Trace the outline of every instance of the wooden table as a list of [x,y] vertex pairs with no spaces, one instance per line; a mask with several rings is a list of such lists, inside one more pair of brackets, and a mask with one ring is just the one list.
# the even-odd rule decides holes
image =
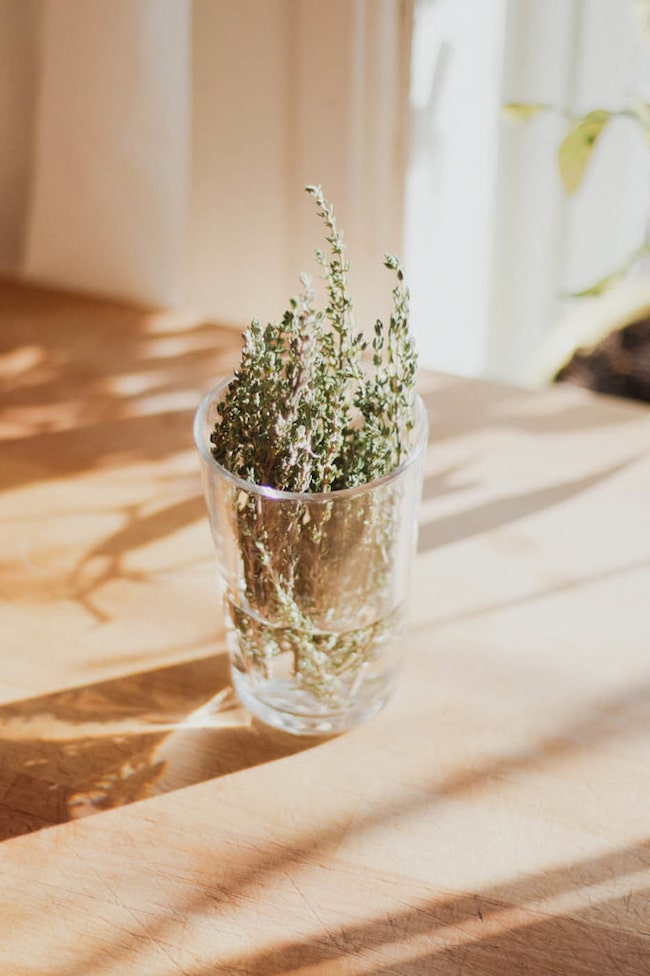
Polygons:
[[382,715],[347,735],[326,741],[296,740],[252,724],[229,690],[212,554],[191,435],[191,416],[202,392],[235,361],[240,338],[185,313],[150,314],[5,284],[0,292],[2,402],[0,762],[0,973],[4,976],[246,975],[251,976],[379,976],[647,975],[650,971],[650,514],[649,410],[565,387],[537,393],[450,377],[424,376],[422,388],[432,420],[406,669],[399,693]]

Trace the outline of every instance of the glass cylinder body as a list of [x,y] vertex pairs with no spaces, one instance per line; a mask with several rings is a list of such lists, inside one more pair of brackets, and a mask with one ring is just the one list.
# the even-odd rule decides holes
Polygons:
[[295,734],[314,735],[340,732],[366,719],[383,707],[394,689],[404,649],[401,634],[405,618],[416,542],[427,420],[422,401],[416,397],[416,415],[411,450],[404,462],[387,476],[358,487],[322,493],[287,492],[252,484],[230,473],[212,458],[210,436],[218,419],[218,405],[228,386],[228,379],[206,396],[195,417],[195,440],[200,453],[205,496],[217,555],[233,684],[243,704],[261,721]]

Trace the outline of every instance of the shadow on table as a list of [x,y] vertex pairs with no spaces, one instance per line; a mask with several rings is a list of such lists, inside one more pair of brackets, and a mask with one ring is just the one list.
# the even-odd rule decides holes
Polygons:
[[[168,918],[161,931],[121,932],[119,946],[99,948],[97,954],[65,969],[68,976],[87,976],[94,965],[108,964],[112,973],[123,962],[130,966],[150,948],[160,946],[169,961],[154,971],[187,976],[277,976],[306,971],[328,976],[474,976],[646,976],[650,939],[647,928],[650,888],[634,883],[634,875],[649,864],[650,841],[622,850],[574,862],[544,872],[521,875],[503,884],[486,887],[471,895],[427,897],[402,883],[399,900],[386,898],[386,915],[351,923],[321,925],[320,934],[293,941],[279,939],[261,951],[226,956],[216,951],[210,961],[176,963],[192,930],[192,915],[179,906],[183,924],[178,946],[170,929],[179,923]],[[347,888],[340,900],[363,899],[362,884],[372,883],[373,874],[356,879],[351,871],[337,880]],[[218,926],[218,904],[209,904],[213,924]],[[191,956],[203,955],[200,936]],[[233,911],[224,894],[224,911]],[[137,971],[150,972],[145,962]],[[204,920],[208,905],[198,915]],[[268,932],[269,920],[265,912],[264,921]]]
[[[200,884],[190,895],[185,884],[169,890],[163,912],[154,917],[147,913],[138,932],[122,929],[113,949],[98,945],[96,956],[81,958],[67,970],[68,976],[84,976],[102,962],[139,961],[146,972],[151,950],[161,946],[171,962],[164,972],[182,971],[187,976],[281,976],[305,968],[331,976],[353,972],[368,976],[457,976],[458,972],[479,976],[548,976],[552,973],[564,976],[647,976],[650,953],[650,840],[642,839],[626,847],[568,861],[536,873],[522,873],[467,894],[455,895],[436,890],[436,879],[378,872],[368,862],[346,856],[346,840],[416,813],[430,812],[432,830],[436,830],[435,805],[444,798],[461,797],[489,784],[496,790],[527,772],[543,771],[571,754],[647,730],[650,683],[592,707],[567,727],[518,754],[500,757],[435,782],[413,796],[378,801],[345,828],[339,823],[314,823],[287,844],[244,845],[234,858],[217,849],[203,867]],[[267,944],[254,952],[222,954],[216,942],[201,941],[207,912],[217,932],[221,913],[235,927],[237,910],[250,911],[249,897],[258,900],[278,897],[277,878],[291,884],[309,919],[309,935],[286,939],[279,923],[271,929],[271,915],[265,912],[258,940]],[[287,900],[288,927],[296,926],[295,904]],[[369,915],[368,904],[384,905],[382,912]],[[368,897],[369,886],[378,886],[373,899]],[[190,939],[196,922],[197,942]]]
[[[486,428],[518,429],[533,434],[565,432],[639,420],[639,407],[613,398],[588,397],[587,402],[567,403],[560,393],[555,398],[545,393],[542,412],[530,413],[531,404],[536,404],[534,393],[486,381],[444,376],[435,378],[433,388],[422,393],[429,417],[431,450],[435,450],[435,443],[446,439],[475,433]],[[499,497],[422,524],[419,531],[418,552],[424,552],[494,530],[568,501],[627,468],[628,460],[578,478],[565,480],[542,487]],[[425,475],[422,497],[426,500],[476,487],[476,482],[462,481],[463,463],[457,463],[447,469]]]
[[[626,462],[610,466],[585,477],[561,482],[538,489],[506,496],[464,509],[458,512],[421,525],[418,538],[418,551],[422,552],[456,542],[498,528],[565,502],[611,477],[626,467]],[[429,498],[430,492],[425,478],[424,496]]]
[[[181,972],[186,976],[277,976],[306,971],[331,976],[472,976],[646,976],[650,942],[647,925],[650,888],[635,882],[635,874],[648,866],[650,841],[600,856],[578,860],[544,872],[528,874],[460,896],[425,894],[426,888],[401,881],[399,898],[385,897],[386,913],[363,921],[335,924],[330,911],[328,925],[321,921],[319,934],[291,941],[280,938],[262,950],[239,955],[214,952],[209,962],[176,964],[192,930],[192,912],[181,905],[176,908],[183,921],[178,946],[171,929],[179,925],[177,916],[139,933],[120,932],[120,946],[103,949],[66,970],[68,976],[87,976],[94,966],[106,962],[114,972],[122,960],[131,965],[151,947],[162,946],[170,962],[155,971],[167,974]],[[340,902],[364,901],[363,885],[372,884],[375,875],[362,873],[357,878],[351,870],[329,881],[345,886]],[[214,926],[218,925],[220,903],[205,903],[196,907],[199,920],[209,908]],[[233,912],[228,892],[223,893],[223,912]],[[200,934],[192,956],[202,954]],[[270,927],[267,912],[262,929]],[[138,971],[149,971],[145,962]],[[308,895],[299,890],[309,905]]]
[[205,391],[222,375],[228,374],[239,357],[241,338],[237,330],[225,329],[187,314],[133,309],[106,301],[0,282],[0,378],[2,385],[3,428],[1,435],[4,468],[1,481],[4,490],[25,484],[138,461],[158,461],[192,447],[192,416]]
[[523,389],[476,378],[468,379],[451,375],[435,377],[432,388],[423,391],[422,396],[428,411],[432,441],[469,434],[489,428],[517,429],[532,434],[565,433],[638,421],[644,408],[641,404],[610,397],[588,393],[573,387],[571,391],[555,389],[553,395],[548,392]]
[[[650,843],[641,844],[483,889],[466,897],[432,896],[434,886],[405,881],[383,915],[340,921],[310,919],[315,934],[296,940],[281,937],[256,954],[183,963],[185,976],[220,973],[277,976],[307,965],[334,976],[340,973],[477,976],[542,976],[647,975],[650,950],[649,894],[640,877],[650,862]],[[205,324],[159,328],[142,313],[74,298],[29,294],[29,314],[24,313],[26,292],[16,287],[4,307],[0,344],[11,411],[2,455],[7,465],[6,487],[92,470],[105,465],[160,459],[191,448],[191,415],[202,388],[233,363],[240,341]],[[285,757],[316,743],[257,729],[233,698],[224,654],[67,690],[0,707],[0,840]],[[232,912],[249,889],[259,892],[275,874],[317,865],[319,853],[341,843],[342,825],[315,822],[309,832],[292,838],[291,845],[241,851],[225,871],[217,853],[206,859],[204,884],[191,889],[172,878],[159,916],[148,903],[137,929],[131,911],[110,942],[97,947],[98,957],[81,959],[65,968],[68,976],[86,976],[123,955],[125,970],[153,943],[180,953],[191,943],[195,918],[198,949],[208,913]],[[594,398],[569,404],[560,395],[534,413],[528,393],[449,377],[424,395],[432,417],[433,441],[491,427],[512,427],[536,434],[584,429],[637,420],[639,407]],[[543,766],[600,740],[647,728],[650,690],[642,686],[634,696],[607,704],[524,753],[503,757],[430,783],[414,800],[376,803],[367,815],[357,817],[350,832],[358,834],[415,812],[435,811],[435,803]],[[202,504],[197,495],[163,504],[158,512],[131,511],[122,528],[99,543],[81,565],[74,579],[80,601],[91,601],[102,581],[122,571],[123,553],[202,516]],[[612,474],[614,469],[517,497],[495,501],[424,526],[423,549],[493,528],[566,500]],[[328,861],[332,884],[356,887],[356,904],[365,906],[363,889],[375,879],[342,858]],[[427,498],[453,489],[450,471],[427,481]],[[169,959],[168,973],[182,971]],[[101,570],[88,572],[90,557]]]
[[296,753],[317,744],[318,739],[302,739],[259,727],[237,701],[230,683],[226,653],[0,706],[0,840],[174,790]]
[[[470,976],[550,976],[582,976],[618,974],[625,976],[646,976],[650,939],[647,928],[650,888],[634,882],[634,875],[649,864],[650,841],[622,850],[575,862],[538,874],[522,875],[504,884],[486,887],[475,894],[457,897],[413,898],[413,905],[358,924],[344,924],[317,937],[291,942],[279,942],[262,952],[228,959],[223,968],[200,967],[184,970],[188,976],[209,976],[221,972],[239,976],[280,976],[310,966],[319,966],[318,973],[347,974],[350,958],[366,963],[352,971],[368,976],[455,976],[466,973]],[[352,890],[360,885],[350,878]]]
[[[252,976],[279,976],[301,966],[322,964],[327,974],[347,973],[346,960],[363,953],[370,954],[362,976],[423,976],[465,973],[475,976],[547,975],[553,971],[565,976],[618,973],[628,976],[646,976],[650,951],[650,889],[648,885],[650,839],[629,847],[534,874],[525,874],[464,897],[432,897],[412,879],[400,886],[398,904],[384,916],[353,924],[329,924],[317,938],[277,944],[256,955],[229,959],[222,972]],[[417,799],[389,801],[356,819],[351,832],[358,834],[414,813],[431,810],[433,828],[437,801],[467,795],[488,783],[497,784],[552,766],[572,753],[586,751],[601,742],[610,743],[648,731],[650,683],[643,683],[576,716],[573,723],[518,754],[505,756],[451,776],[423,791]],[[357,887],[359,899],[374,874],[355,876],[342,859],[340,883]],[[231,893],[241,894],[249,883],[261,884],[260,867],[233,877]],[[304,863],[311,845],[297,842],[291,858],[285,860],[283,869]],[[314,846],[325,847],[336,838],[325,830]],[[208,976],[209,968],[190,969],[188,976]],[[282,869],[275,859],[261,871]]]

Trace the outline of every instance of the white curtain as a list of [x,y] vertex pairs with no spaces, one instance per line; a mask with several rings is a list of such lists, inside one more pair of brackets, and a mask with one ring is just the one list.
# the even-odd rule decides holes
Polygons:
[[44,0],[41,13],[40,66],[32,161],[31,201],[27,218],[23,270],[27,277],[68,288],[101,293],[146,304],[165,304],[179,301],[182,291],[182,262],[188,182],[190,101],[190,0],[94,0],[85,4],[74,0]]
[[281,313],[302,269],[317,272],[312,250],[322,242],[322,230],[303,186],[321,182],[347,234],[360,319],[371,322],[385,310],[377,305],[378,294],[389,302],[392,282],[382,266],[383,251],[400,251],[408,100],[408,69],[413,0],[233,0],[0,0],[0,140],[11,152],[0,159],[0,269],[35,282],[145,305],[191,304],[223,322],[243,326],[255,315],[273,317]]

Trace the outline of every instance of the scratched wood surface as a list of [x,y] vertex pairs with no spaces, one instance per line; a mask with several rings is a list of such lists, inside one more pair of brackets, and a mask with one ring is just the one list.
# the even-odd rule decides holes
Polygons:
[[0,973],[10,976],[152,976],[232,974],[504,976],[646,976],[650,971],[650,707],[650,415],[647,409],[566,388],[532,393],[450,377],[424,376],[421,387],[432,418],[406,669],[397,697],[379,717],[339,739],[302,741],[267,731],[249,720],[230,692],[211,546],[191,438],[191,416],[200,396],[236,360],[239,338],[187,313],[147,313],[6,284],[0,287],[1,476],[0,513]]

